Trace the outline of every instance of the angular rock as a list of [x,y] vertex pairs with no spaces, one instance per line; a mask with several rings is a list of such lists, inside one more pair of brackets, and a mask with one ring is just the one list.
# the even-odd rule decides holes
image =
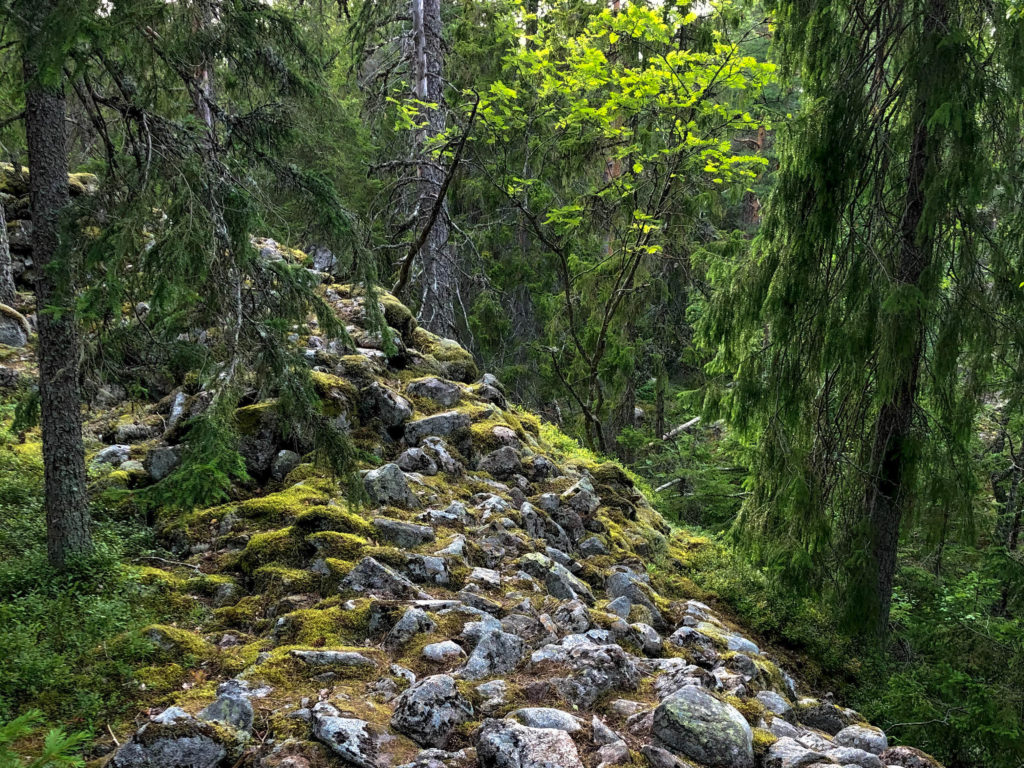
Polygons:
[[539,553],[530,553],[520,558],[519,564],[525,572],[543,581],[550,594],[558,599],[573,600],[580,598],[590,604],[595,600],[589,587],[562,565]]
[[110,768],[217,768],[228,755],[228,748],[223,742],[223,737],[213,724],[196,719],[177,707],[170,707],[137,731],[132,738],[118,749],[109,762]]
[[418,500],[409,488],[405,475],[397,464],[389,463],[381,467],[367,472],[363,479],[366,490],[371,499],[378,505],[392,505],[414,509],[419,506]]
[[823,754],[807,748],[792,738],[779,738],[773,745],[771,745],[763,761],[764,768],[801,768],[817,763],[828,762],[828,758]]
[[752,768],[754,764],[753,735],[749,724],[735,708],[717,699],[705,690],[696,686],[685,686],[660,704],[655,711],[652,734],[670,749],[711,768]]
[[412,418],[413,410],[409,402],[404,398],[376,382],[372,382],[362,393],[361,404],[365,407],[367,415],[371,418],[377,418],[385,428],[394,429],[400,426]]
[[310,666],[339,667],[372,667],[376,666],[372,660],[357,652],[347,651],[321,650],[292,650],[291,655]]
[[641,678],[640,672],[632,658],[618,644],[598,645],[591,642],[584,642],[569,649],[557,662],[569,668],[569,674],[565,677],[552,679],[552,683],[562,698],[570,704],[582,709],[589,709],[599,699],[611,690],[632,690],[636,688]]
[[470,680],[492,677],[509,673],[517,667],[525,652],[525,644],[521,638],[503,631],[496,630],[485,633],[476,645],[466,665],[460,673],[461,677]]
[[471,420],[467,414],[457,411],[447,411],[407,423],[405,429],[405,438],[407,443],[413,446],[418,445],[428,437],[442,437],[455,436],[469,431]]
[[834,736],[833,741],[837,746],[856,748],[875,755],[882,755],[888,748],[887,736],[880,729],[856,725],[852,725],[841,730]]
[[410,580],[371,557],[365,557],[350,571],[342,581],[340,587],[342,591],[350,590],[356,592],[385,597],[404,599],[427,599],[429,596],[417,589]]
[[583,764],[570,734],[560,730],[527,727],[508,720],[492,720],[486,720],[477,733],[477,754],[480,768],[583,768]]
[[396,462],[401,469],[405,472],[415,472],[430,476],[436,475],[438,471],[437,463],[421,448],[413,447],[406,450],[397,458]]
[[252,704],[249,698],[248,683],[241,680],[230,680],[219,685],[217,689],[217,698],[197,715],[202,720],[222,722],[240,731],[250,732],[253,724],[254,712]]
[[287,475],[301,463],[301,456],[294,451],[285,449],[278,452],[275,456],[271,464],[270,471],[271,478],[279,482],[284,480]]
[[378,517],[373,520],[373,525],[379,537],[394,544],[400,548],[411,549],[434,540],[435,536],[434,529],[428,526],[415,524],[383,517]]
[[181,464],[181,446],[159,446],[150,451],[144,462],[144,467],[154,481],[158,481],[166,477]]
[[326,702],[321,702],[314,707],[312,712],[314,736],[328,747],[345,762],[360,768],[378,768],[378,748],[377,739],[369,723],[359,719],[341,717],[337,709]]
[[851,723],[851,718],[838,707],[827,701],[820,702],[813,699],[805,699],[798,702],[796,708],[796,718],[802,724],[819,730],[831,735],[837,734]]
[[119,465],[130,458],[131,447],[126,444],[114,444],[106,447],[97,452],[92,460],[92,464],[104,464]]
[[762,691],[757,693],[755,698],[770,712],[775,715],[785,717],[791,713],[793,708],[791,704],[781,695],[774,691]]
[[391,649],[399,648],[407,643],[417,634],[431,632],[437,629],[436,623],[421,608],[410,607],[394,625],[388,633],[384,641],[385,646]]
[[478,467],[480,471],[486,472],[499,479],[505,479],[522,472],[522,464],[518,452],[512,446],[504,446],[489,453],[480,460]]
[[436,462],[445,473],[455,476],[461,475],[463,468],[462,464],[449,452],[447,446],[442,438],[438,437],[426,437],[421,440],[420,444],[424,449]]
[[420,680],[401,694],[397,700],[391,724],[394,729],[412,739],[422,746],[444,748],[456,727],[473,718],[473,705],[459,692],[454,679],[448,675],[435,675]]
[[457,404],[461,396],[461,389],[454,383],[435,377],[428,377],[410,382],[406,388],[407,395],[430,400],[443,407],[450,407]]
[[457,644],[453,641],[449,640],[427,644],[423,649],[421,654],[423,658],[434,663],[446,664],[454,663],[466,657],[465,651]]
[[888,766],[898,766],[902,768],[942,768],[941,764],[934,758],[921,750],[907,746],[895,746],[889,748],[880,755],[882,762]]

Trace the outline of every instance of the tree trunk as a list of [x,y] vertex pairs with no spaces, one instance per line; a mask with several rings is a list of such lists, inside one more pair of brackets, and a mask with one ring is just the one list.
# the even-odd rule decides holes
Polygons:
[[16,300],[16,293],[12,269],[12,263],[4,207],[0,200],[0,304],[5,304],[13,307]]
[[[869,466],[870,472],[865,501],[865,509],[870,538],[870,561],[866,578],[867,597],[871,600],[870,615],[872,627],[878,637],[884,637],[888,631],[893,585],[896,569],[902,511],[905,504],[914,416],[917,405],[918,383],[925,342],[925,318],[919,307],[906,307],[895,310],[891,319],[889,332],[907,335],[914,340],[908,350],[894,361],[895,381],[876,418]],[[932,257],[932,235],[921,232],[925,206],[925,184],[935,149],[927,122],[931,112],[925,94],[918,92],[912,114],[912,133],[907,175],[905,204],[899,231],[899,245],[894,277],[897,289],[918,285]],[[948,18],[946,0],[930,0],[923,23],[923,49],[934,50]]]
[[[81,423],[79,379],[80,344],[73,307],[74,288],[70,283],[75,270],[54,264],[59,256],[61,217],[69,202],[65,115],[66,109],[61,68],[41,47],[47,44],[31,33],[43,24],[31,25],[22,49],[26,100],[25,121],[30,174],[30,201],[33,225],[32,242],[34,264],[37,268],[36,295],[38,326],[38,356],[48,553],[51,564],[61,569],[71,557],[89,552],[92,548]],[[37,0],[28,15],[37,23],[59,11],[54,0]]]
[[[417,230],[421,232],[426,225],[445,178],[445,170],[429,149],[432,141],[445,130],[445,119],[443,107],[441,0],[412,0],[414,43],[414,95],[419,100],[435,106],[423,109],[423,127],[416,131],[415,150],[418,157]],[[426,329],[446,338],[456,338],[457,332],[455,309],[458,275],[454,254],[449,242],[450,222],[447,203],[442,200],[442,207],[417,255],[420,267],[419,283],[420,297],[418,320]]]

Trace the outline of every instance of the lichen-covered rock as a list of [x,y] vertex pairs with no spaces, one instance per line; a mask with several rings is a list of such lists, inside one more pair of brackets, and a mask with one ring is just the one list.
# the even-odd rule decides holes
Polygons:
[[885,733],[879,729],[860,725],[852,725],[841,730],[833,738],[833,742],[839,746],[856,748],[879,756],[888,749],[888,742]]
[[470,681],[509,673],[517,667],[525,652],[525,644],[520,637],[499,630],[486,632],[481,636],[468,660],[466,666],[460,671],[460,676]]
[[504,446],[489,453],[480,460],[478,467],[480,471],[486,472],[499,479],[505,479],[517,474],[521,474],[523,469],[519,455],[515,448],[508,446]]
[[366,473],[363,479],[366,490],[372,501],[379,505],[393,505],[413,509],[419,506],[418,500],[409,487],[405,475],[397,464],[389,463]]
[[319,667],[340,667],[359,668],[374,667],[375,663],[370,659],[360,653],[352,651],[320,650],[303,650],[297,649],[291,651],[291,655],[310,666]]
[[916,748],[901,745],[889,748],[880,755],[882,762],[888,766],[898,766],[902,768],[943,768],[937,759]]
[[509,716],[527,727],[538,728],[555,729],[571,733],[582,731],[580,719],[569,713],[558,709],[547,707],[526,707],[512,712]]
[[460,725],[473,717],[473,705],[459,692],[454,679],[448,675],[435,675],[418,681],[398,697],[391,723],[395,730],[409,737],[422,746],[442,748],[446,746],[454,730]]
[[385,646],[389,648],[398,648],[408,643],[415,635],[434,631],[437,627],[435,622],[422,609],[415,607],[409,607],[388,633],[384,642]]
[[552,677],[551,682],[561,698],[571,705],[583,709],[589,708],[607,693],[616,690],[635,690],[642,677],[632,657],[616,644],[599,645],[591,642],[580,642],[556,659],[555,663],[568,669],[566,677]]
[[527,727],[508,720],[487,720],[478,731],[476,745],[480,768],[584,768],[572,736],[562,730]]
[[279,482],[284,480],[287,475],[301,463],[301,456],[297,453],[287,449],[283,449],[276,454],[271,464],[270,471],[271,478]]
[[434,402],[443,407],[451,407],[457,404],[461,396],[461,389],[454,383],[435,377],[425,377],[411,382],[406,386],[406,392],[412,397],[426,399]]
[[219,685],[217,689],[217,698],[197,715],[200,719],[224,723],[240,731],[248,732],[252,729],[254,713],[253,707],[249,696],[249,687],[247,681],[237,680],[230,680]]
[[122,745],[113,756],[109,764],[113,768],[216,768],[228,757],[230,744],[225,744],[225,734],[212,724],[195,718],[177,707],[170,707],[138,730],[131,740]]
[[833,736],[854,722],[852,717],[829,701],[820,701],[812,699],[801,699],[795,707],[796,719],[802,724],[822,731]]
[[595,601],[589,586],[569,571],[566,567],[539,553],[530,553],[520,558],[519,564],[525,572],[542,581],[552,596],[562,600],[569,600],[582,599],[590,605]]
[[313,735],[326,745],[345,762],[360,768],[378,768],[378,741],[369,722],[354,718],[341,717],[337,709],[327,702],[320,702],[312,709]]
[[434,529],[429,526],[415,524],[388,518],[378,517],[373,520],[373,525],[378,535],[382,539],[390,542],[401,548],[410,549],[434,540],[435,536]]
[[379,383],[373,382],[362,392],[361,405],[361,411],[366,418],[379,420],[386,429],[396,429],[413,417],[413,411],[412,406],[406,399]]
[[342,590],[393,598],[426,599],[430,596],[422,592],[407,578],[371,557],[364,557],[343,579],[340,586]]
[[802,768],[816,763],[829,762],[828,758],[823,754],[808,748],[792,738],[783,737],[779,739],[769,747],[768,751],[763,760],[763,768]]
[[404,451],[395,461],[404,472],[415,472],[429,476],[437,475],[438,471],[438,465],[433,458],[421,448],[417,447],[413,447]]
[[463,433],[467,433],[472,423],[468,415],[459,411],[448,411],[422,418],[408,423],[405,428],[405,439],[408,444],[415,446],[419,445],[430,437],[442,437],[457,436]]
[[711,768],[750,768],[754,765],[753,734],[749,724],[735,708],[719,700],[703,689],[695,686],[686,686],[660,704],[655,711],[652,732],[655,737],[670,749]]
[[424,647],[421,653],[422,657],[426,660],[436,664],[453,664],[467,657],[463,648],[453,641],[449,640],[443,641],[429,644]]

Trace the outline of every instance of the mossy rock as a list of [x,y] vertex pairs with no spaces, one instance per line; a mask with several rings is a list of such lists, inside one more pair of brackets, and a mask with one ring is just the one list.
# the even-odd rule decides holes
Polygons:
[[293,521],[311,507],[325,504],[330,499],[329,483],[311,481],[293,485],[287,489],[243,501],[238,504],[237,511],[240,515],[248,519],[265,520],[274,522]]
[[277,401],[273,399],[235,409],[235,425],[242,436],[253,436],[265,429],[271,429],[276,428],[278,418]]
[[320,531],[306,536],[306,541],[312,545],[320,556],[354,561],[363,557],[366,549],[370,544],[368,539],[354,534],[335,531]]
[[371,524],[361,516],[338,506],[324,506],[311,506],[295,518],[294,527],[299,531],[306,533],[325,531],[333,531],[353,534],[366,537],[374,536],[374,530]]
[[227,627],[236,628],[250,628],[255,626],[263,620],[265,609],[265,597],[257,595],[251,595],[242,598],[234,605],[215,609],[213,613],[215,621]]
[[312,572],[302,569],[285,567],[277,565],[267,565],[256,569],[253,574],[256,589],[263,594],[287,594],[313,591],[319,579]]
[[384,318],[388,325],[398,331],[406,344],[416,343],[416,334],[419,330],[415,317],[409,308],[390,293],[382,291],[377,294],[378,301],[382,307]]
[[753,739],[753,749],[755,755],[759,760],[765,756],[770,748],[779,739],[768,730],[758,727],[752,727]]
[[238,569],[247,574],[252,574],[261,566],[274,564],[281,565],[296,565],[302,562],[303,556],[307,551],[307,546],[294,527],[289,526],[281,529],[258,533],[253,535],[240,555],[237,562]]
[[433,358],[440,366],[446,377],[452,380],[469,384],[479,378],[479,371],[474,358],[471,354],[455,341],[443,338],[423,328],[417,327],[413,334],[413,346],[424,354]]
[[195,633],[181,628],[160,624],[153,624],[142,629],[139,634],[155,647],[161,656],[179,661],[185,660],[208,659],[214,658],[218,653],[219,649]]
[[314,371],[311,374],[315,390],[322,403],[325,415],[332,418],[343,415],[351,421],[356,413],[359,396],[358,388],[345,378],[327,373]]

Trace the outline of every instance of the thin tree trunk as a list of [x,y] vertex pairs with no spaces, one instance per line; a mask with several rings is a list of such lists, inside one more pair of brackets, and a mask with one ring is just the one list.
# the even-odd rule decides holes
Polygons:
[[0,303],[13,307],[16,300],[16,291],[13,277],[12,264],[4,207],[0,200]]
[[[914,417],[917,404],[919,376],[924,350],[924,318],[920,308],[910,307],[893,316],[890,332],[908,335],[913,339],[910,349],[895,364],[898,370],[891,392],[876,418],[869,466],[871,471],[865,502],[866,517],[870,533],[870,562],[865,585],[873,603],[871,613],[872,627],[879,638],[887,635],[898,550],[900,527],[906,492]],[[928,124],[929,106],[919,92],[913,112],[913,132],[908,163],[905,205],[899,232],[899,251],[894,277],[898,286],[917,286],[930,262],[932,253],[932,236],[921,231],[925,205],[925,183],[934,150]],[[949,15],[944,0],[931,0],[923,24],[924,45],[933,49]]]
[[[64,266],[58,270],[53,267],[60,248],[61,217],[69,202],[66,138],[66,106],[61,69],[52,64],[40,48],[47,43],[29,34],[22,51],[26,97],[25,123],[30,171],[29,183],[33,230],[32,237],[33,259],[37,267],[36,290],[39,347],[38,356],[48,553],[51,564],[61,569],[71,557],[89,552],[92,548],[81,423],[79,377],[80,342],[71,300],[75,289],[68,284],[75,271]],[[38,23],[58,12],[58,4],[50,0],[37,0],[28,15]]]
[[[423,127],[416,132],[416,147],[419,180],[417,205],[421,229],[442,190],[445,172],[430,150],[430,143],[445,130],[445,118],[442,105],[443,91],[442,25],[440,0],[411,0],[414,34],[414,96],[421,101],[436,106],[425,108]],[[453,250],[449,242],[450,222],[447,202],[442,200],[442,208],[432,225],[418,255],[420,266],[420,301],[418,321],[427,329],[443,337],[456,338],[457,331],[455,310],[458,274]]]

